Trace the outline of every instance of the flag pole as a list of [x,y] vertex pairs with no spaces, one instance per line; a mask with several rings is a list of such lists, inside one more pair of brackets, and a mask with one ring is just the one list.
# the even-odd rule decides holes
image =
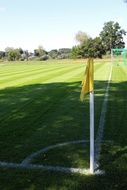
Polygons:
[[94,174],[94,92],[90,92],[90,173],[93,174]]
[[83,81],[82,82],[82,88],[80,96],[80,100],[83,101],[84,99],[85,94],[90,93],[90,173],[93,174],[94,174],[94,72],[93,59],[91,58],[89,58],[87,64],[85,72],[85,76]]

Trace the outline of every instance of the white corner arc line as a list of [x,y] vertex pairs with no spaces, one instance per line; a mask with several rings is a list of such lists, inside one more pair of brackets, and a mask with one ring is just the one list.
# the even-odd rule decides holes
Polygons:
[[90,174],[90,170],[89,169],[73,168],[57,166],[45,165],[41,164],[43,165],[35,164],[31,164],[32,159],[39,155],[39,154],[44,153],[50,150],[58,147],[65,146],[72,144],[76,144],[85,143],[89,142],[89,140],[79,140],[75,141],[72,141],[58,144],[49,146],[34,153],[29,156],[20,163],[18,163],[4,162],[0,161],[0,167],[21,169],[32,169],[36,170],[41,169],[45,171],[54,171],[66,173],[71,173],[69,174],[73,173],[89,175]]
[[38,151],[33,153],[24,159],[21,163],[23,165],[27,165],[31,163],[32,159],[33,159],[39,155],[39,154],[48,152],[48,151],[59,147],[66,146],[72,144],[78,144],[90,142],[87,140],[78,140],[76,141],[71,141],[57,144],[46,147]]

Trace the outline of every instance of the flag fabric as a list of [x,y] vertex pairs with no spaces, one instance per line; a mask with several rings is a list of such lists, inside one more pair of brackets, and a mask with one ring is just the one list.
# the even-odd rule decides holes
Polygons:
[[82,82],[82,88],[80,96],[80,100],[83,101],[84,99],[86,94],[90,92],[93,92],[94,88],[94,84],[93,79],[94,81],[93,76],[93,59],[91,58],[89,58],[87,64],[85,72],[84,78]]

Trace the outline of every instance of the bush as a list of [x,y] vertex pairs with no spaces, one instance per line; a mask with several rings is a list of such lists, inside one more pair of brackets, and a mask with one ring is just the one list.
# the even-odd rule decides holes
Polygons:
[[48,55],[44,55],[40,57],[39,60],[41,61],[45,61],[49,59],[49,56]]

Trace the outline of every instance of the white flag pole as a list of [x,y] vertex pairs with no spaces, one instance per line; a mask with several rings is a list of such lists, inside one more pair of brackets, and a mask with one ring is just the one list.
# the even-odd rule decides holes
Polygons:
[[94,92],[90,92],[90,173],[93,174],[94,174]]

